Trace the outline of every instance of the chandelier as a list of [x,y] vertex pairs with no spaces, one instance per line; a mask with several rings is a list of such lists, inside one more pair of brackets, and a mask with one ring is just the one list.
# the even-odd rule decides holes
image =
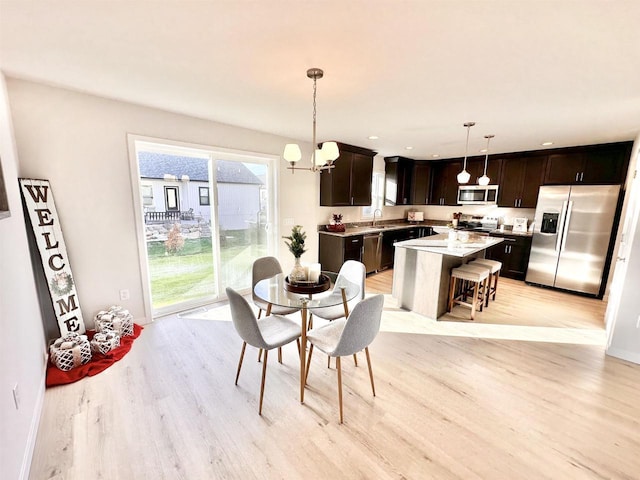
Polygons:
[[470,178],[469,172],[467,172],[466,167],[468,148],[468,144],[469,138],[470,128],[475,125],[475,122],[468,122],[463,124],[467,129],[466,145],[465,150],[465,154],[463,164],[463,170],[457,175],[457,179],[458,183],[464,184],[468,182]]
[[307,77],[313,79],[313,111],[312,134],[312,140],[313,152],[311,158],[311,167],[299,167],[295,165],[302,157],[301,150],[298,144],[286,144],[284,150],[283,156],[284,160],[290,163],[289,169],[294,173],[295,170],[308,170],[313,172],[317,172],[334,168],[333,162],[339,157],[339,150],[336,142],[324,142],[319,150],[317,147],[316,136],[316,103],[317,79],[322,78],[324,73],[322,69],[316,68],[311,68],[307,70]]

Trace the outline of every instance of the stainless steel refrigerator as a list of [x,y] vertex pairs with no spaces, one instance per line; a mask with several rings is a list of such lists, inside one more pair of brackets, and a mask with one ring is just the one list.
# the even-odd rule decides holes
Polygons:
[[611,238],[613,225],[616,214],[620,189],[619,185],[584,186],[580,185],[540,186],[534,221],[534,229],[531,251],[526,278],[526,282],[549,286],[599,296]]

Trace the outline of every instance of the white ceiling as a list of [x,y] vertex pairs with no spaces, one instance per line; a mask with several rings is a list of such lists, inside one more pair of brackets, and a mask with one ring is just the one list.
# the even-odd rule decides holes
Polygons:
[[192,1],[0,0],[0,68],[6,74],[307,141],[311,140],[312,81],[305,76],[309,66],[325,69],[325,77],[318,81],[318,140],[336,140],[373,149],[384,155],[398,155],[427,159],[438,153],[442,158],[464,155],[465,121],[476,121],[470,137],[470,154],[476,153],[486,144],[483,135],[493,133],[492,153],[540,149],[543,141],[554,141],[554,147],[632,140],[640,131],[640,1],[544,0],[427,1],[375,0],[284,1],[280,0]]

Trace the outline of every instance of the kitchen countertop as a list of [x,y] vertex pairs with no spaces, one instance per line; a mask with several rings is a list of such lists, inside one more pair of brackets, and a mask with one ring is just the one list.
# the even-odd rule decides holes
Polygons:
[[[387,231],[394,231],[418,227],[431,227],[436,231],[440,230],[440,234],[448,231],[449,227],[441,221],[427,221],[415,224],[404,223],[390,224],[384,224],[377,226],[368,225],[347,227],[344,232],[335,232],[319,230],[319,233],[329,235],[344,237],[384,232]],[[496,229],[490,232],[484,232],[493,235],[507,235],[531,237],[532,232],[514,232],[509,229],[502,230]],[[472,230],[467,232],[474,233]]]
[[421,222],[417,224],[402,223],[394,224],[384,224],[377,226],[367,225],[361,226],[347,227],[344,232],[333,232],[320,230],[319,233],[329,235],[344,237],[367,234],[384,232],[387,231],[394,231],[419,227],[427,227],[448,229],[445,225],[434,223]]
[[453,241],[448,241],[448,234],[438,234],[432,236],[398,242],[394,244],[396,248],[406,248],[444,255],[459,257],[464,257],[475,254],[504,241],[501,237],[477,236],[470,235],[469,241],[465,242],[457,240]]

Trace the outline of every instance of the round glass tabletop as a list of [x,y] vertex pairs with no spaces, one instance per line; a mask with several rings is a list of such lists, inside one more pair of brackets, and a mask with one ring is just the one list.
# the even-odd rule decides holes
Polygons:
[[360,287],[356,284],[349,281],[342,277],[338,278],[337,273],[323,271],[322,274],[328,276],[331,281],[331,287],[325,292],[308,295],[290,292],[286,288],[285,282],[286,274],[279,274],[273,277],[259,281],[254,288],[255,295],[264,301],[279,306],[297,308],[318,308],[334,306],[342,304],[343,300],[348,302],[354,298],[359,294]]

